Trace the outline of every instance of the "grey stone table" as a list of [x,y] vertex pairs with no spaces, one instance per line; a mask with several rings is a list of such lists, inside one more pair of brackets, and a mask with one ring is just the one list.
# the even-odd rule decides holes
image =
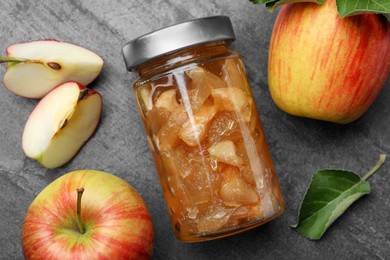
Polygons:
[[[12,43],[47,38],[72,42],[89,48],[100,54],[106,62],[103,74],[90,86],[102,94],[104,102],[101,124],[93,137],[70,163],[58,169],[46,170],[37,163],[25,157],[21,147],[21,137],[25,121],[37,101],[15,96],[4,88],[0,89],[0,259],[22,259],[21,242],[21,228],[25,213],[33,199],[42,189],[56,178],[69,171],[88,168],[106,171],[121,177],[138,189],[148,206],[154,223],[155,235],[154,259],[375,259],[390,259],[390,181],[389,174],[390,163],[385,164],[379,173],[369,180],[374,191],[356,203],[338,220],[320,241],[314,242],[303,238],[289,227],[296,222],[296,216],[300,201],[312,175],[318,169],[329,167],[347,169],[363,174],[376,163],[380,153],[390,154],[390,117],[390,86],[389,81],[376,101],[363,117],[353,123],[344,126],[289,116],[276,108],[271,99],[267,84],[267,51],[276,13],[270,14],[262,7],[252,5],[248,0],[211,1],[169,0],[146,1],[142,0],[120,1],[87,0],[49,1],[1,0],[0,5],[0,49],[4,52],[6,47]],[[223,13],[231,17],[236,33],[237,39],[233,46],[243,56],[272,157],[286,202],[286,212],[274,221],[256,229],[224,239],[194,244],[185,244],[177,241],[173,234],[152,158],[147,147],[147,143],[131,87],[136,76],[126,72],[121,54],[121,46],[128,40],[161,27],[195,18]],[[2,65],[0,74],[5,70]]]

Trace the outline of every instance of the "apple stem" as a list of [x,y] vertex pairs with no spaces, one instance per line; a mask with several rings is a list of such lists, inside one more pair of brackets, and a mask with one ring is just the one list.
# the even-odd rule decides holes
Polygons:
[[30,61],[27,59],[14,57],[10,57],[6,56],[8,57],[0,57],[0,63],[14,62],[19,63]]
[[[0,57],[0,63],[6,63],[10,62],[19,63],[32,63],[45,64],[40,60],[35,60],[22,58],[6,56],[4,57]],[[47,66],[54,70],[59,70],[62,68],[61,65],[55,62],[50,62],[46,63]]]
[[365,181],[371,176],[382,166],[386,159],[386,155],[384,154],[380,154],[380,158],[377,164],[361,179],[364,181]]
[[77,191],[77,216],[76,220],[78,227],[80,233],[83,234],[85,233],[85,230],[83,224],[81,220],[81,201],[82,195],[84,191],[84,188],[78,188]]

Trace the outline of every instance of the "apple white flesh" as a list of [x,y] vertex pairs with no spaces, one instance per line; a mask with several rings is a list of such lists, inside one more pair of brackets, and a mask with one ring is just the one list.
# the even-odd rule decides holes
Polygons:
[[55,168],[63,165],[73,158],[82,146],[93,134],[99,122],[102,106],[102,99],[100,94],[85,87],[75,82],[67,82],[54,89],[45,96],[37,105],[29,117],[24,129],[22,141],[22,146],[24,151],[27,156],[38,161],[46,168]]
[[0,61],[7,62],[7,69],[4,78],[4,85],[11,92],[24,97],[31,98],[41,98],[51,90],[62,83],[69,81],[74,81],[86,86],[98,76],[103,68],[104,62],[102,58],[90,50],[73,44],[54,40],[41,40],[24,43],[20,43],[9,46],[6,51],[7,56]]

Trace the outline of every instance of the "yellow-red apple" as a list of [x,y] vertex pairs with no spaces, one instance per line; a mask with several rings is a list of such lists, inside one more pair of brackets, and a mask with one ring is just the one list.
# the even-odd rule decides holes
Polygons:
[[[22,245],[23,253],[26,259],[141,259],[150,259],[153,251],[153,228],[150,216],[143,200],[139,194],[129,183],[118,177],[104,172],[91,170],[80,170],[65,174],[50,184],[35,198],[26,214],[22,230]],[[84,192],[81,198],[82,188]]]
[[358,15],[341,19],[337,12],[334,0],[326,0],[324,4],[304,3],[289,4],[282,7],[274,25],[269,52],[268,77],[270,92],[274,101],[279,108],[293,115],[341,123],[348,123],[360,117],[374,101],[383,87],[390,72],[390,24],[382,15],[370,14]]

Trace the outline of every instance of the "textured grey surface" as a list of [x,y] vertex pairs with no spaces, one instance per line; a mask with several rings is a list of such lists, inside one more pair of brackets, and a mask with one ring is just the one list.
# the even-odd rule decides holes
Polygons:
[[[390,228],[389,163],[385,164],[380,172],[369,180],[373,188],[373,192],[356,203],[339,219],[320,241],[312,242],[300,236],[288,226],[295,223],[300,200],[314,171],[321,168],[338,168],[347,169],[363,174],[376,163],[380,153],[390,154],[390,120],[387,114],[390,109],[390,81],[377,100],[362,118],[351,124],[343,126],[289,116],[277,109],[271,100],[267,85],[267,51],[273,24],[276,14],[267,13],[263,7],[253,5],[247,0],[211,1],[167,0],[146,1],[142,0],[121,1],[86,0],[56,1],[44,0],[40,1],[2,0],[0,4],[0,49],[4,51],[7,46],[16,42],[50,38],[76,43],[89,48],[100,54],[106,62],[104,70],[100,77],[90,86],[102,94],[104,103],[102,119],[96,133],[71,162],[59,169],[46,170],[37,163],[25,157],[21,148],[21,136],[25,122],[37,101],[16,96],[0,87],[0,259],[21,259],[22,255],[20,238],[22,222],[29,205],[37,194],[54,179],[69,171],[88,168],[110,172],[125,179],[138,189],[146,202],[152,216],[155,232],[154,259],[380,259],[390,258]],[[126,72],[120,50],[125,42],[135,37],[167,25],[195,18],[218,14],[231,16],[237,39],[232,48],[242,53],[276,170],[286,202],[286,212],[274,221],[261,227],[229,238],[194,244],[184,244],[176,240],[172,231],[154,166],[131,88],[135,76]],[[4,66],[0,71],[4,74]]]

